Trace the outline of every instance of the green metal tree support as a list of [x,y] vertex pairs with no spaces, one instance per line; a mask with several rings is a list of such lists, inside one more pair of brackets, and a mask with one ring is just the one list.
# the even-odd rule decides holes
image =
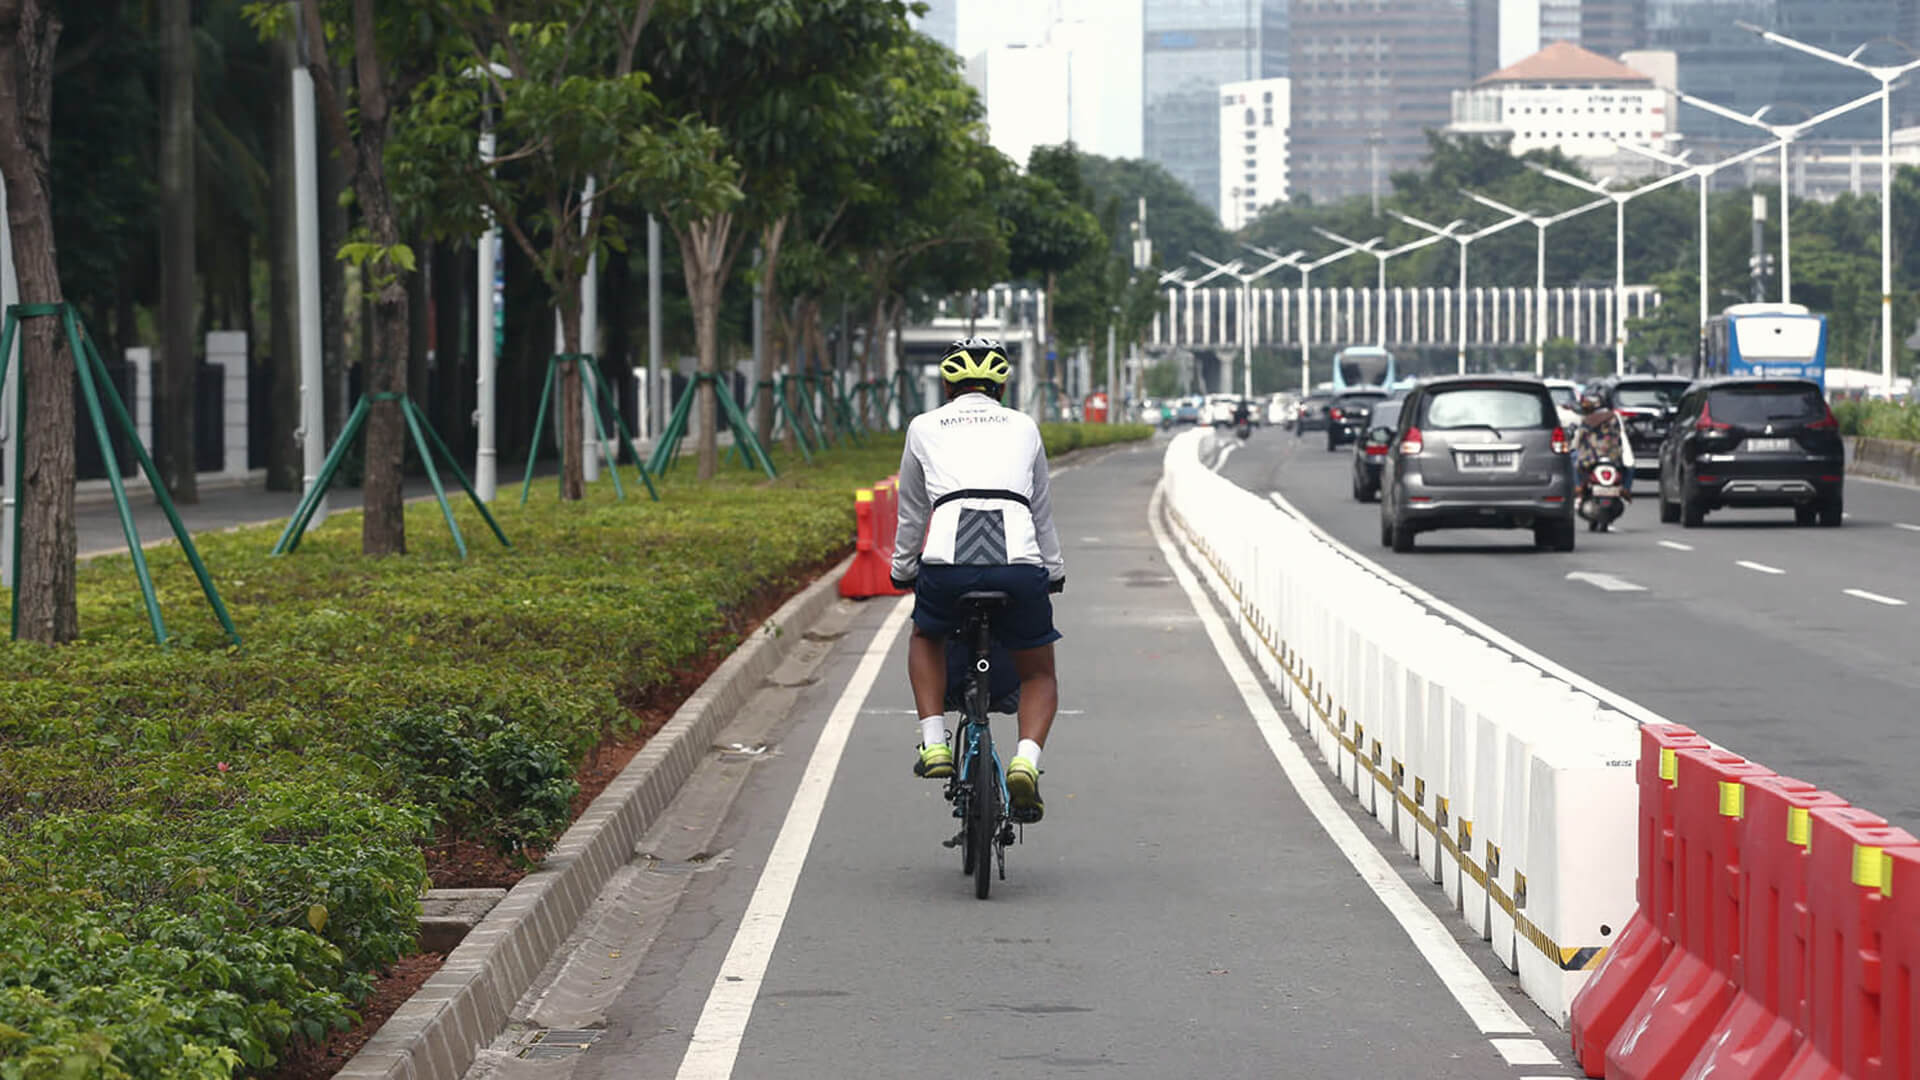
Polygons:
[[313,516],[330,488],[350,446],[366,420],[373,402],[396,401],[401,404],[416,450],[423,462],[445,520],[462,560],[468,556],[467,547],[444,490],[434,458],[436,452],[444,461],[494,534],[505,548],[512,545],[472,486],[450,451],[432,427],[417,404],[402,393],[378,393],[362,396],[351,411],[314,484],[303,497],[293,516],[271,551],[275,556],[290,554],[297,549]]
[[[583,378],[588,381],[594,401],[611,412],[628,451],[633,455],[637,471],[652,500],[658,503],[659,497],[646,464],[641,460],[635,439],[625,424],[624,417],[613,403],[612,392],[602,377],[592,354],[556,354],[550,357],[538,410],[523,481],[520,504],[524,506],[529,495],[534,466],[553,388],[560,376],[560,364],[569,362],[577,364]],[[599,407],[591,410],[597,440],[613,480],[617,498],[624,500],[625,494],[618,467],[618,448],[610,452],[605,449],[607,438]]]
[[[745,411],[749,416],[753,415],[759,396],[763,393],[772,394],[775,398],[774,411],[775,431],[788,430],[794,434],[795,442],[806,462],[812,463],[813,453],[805,428],[799,423],[789,401],[785,387],[785,375],[777,379],[760,380],[749,398]],[[729,449],[725,459],[730,464],[741,452],[741,443],[737,441]]]
[[673,411],[656,447],[649,467],[654,474],[663,475],[670,470],[678,455],[679,447],[687,432],[692,405],[702,383],[711,383],[734,434],[735,442],[746,447],[748,468],[758,467],[770,478],[777,478],[778,473],[765,449],[761,445],[725,381],[714,373],[701,372],[695,374]]
[[[4,385],[20,319],[38,317],[59,317],[75,364],[89,420],[100,449],[156,643],[164,646],[169,640],[155,590],[112,447],[107,412],[131,445],[153,492],[187,558],[214,613],[234,647],[242,643],[227,610],[144,445],[90,337],[82,332],[77,314],[69,303],[9,305],[0,328],[0,385]],[[16,641],[19,635],[19,587],[21,570],[24,466],[26,455],[18,452],[12,486],[16,502],[13,537],[11,634]],[[15,438],[21,438],[26,430],[27,398],[24,358],[18,370]]]

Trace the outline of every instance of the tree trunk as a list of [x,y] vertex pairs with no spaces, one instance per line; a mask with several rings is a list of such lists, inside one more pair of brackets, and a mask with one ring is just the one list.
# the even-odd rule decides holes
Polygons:
[[[876,377],[876,373],[884,369],[886,341],[886,331],[891,298],[884,286],[876,295],[873,309],[867,332],[866,346],[862,354],[860,382],[869,384]],[[870,417],[873,393],[871,388],[861,396],[860,417],[863,425],[869,425],[874,418],[884,423],[884,416],[876,418]]]
[[717,434],[718,408],[713,379],[718,373],[718,319],[722,291],[736,248],[731,241],[733,215],[724,213],[684,227],[676,225],[674,230],[679,243],[694,324],[699,373],[709,377],[701,383],[696,403],[699,437],[697,441],[697,478],[712,479],[718,468]]
[[[1044,357],[1046,365],[1046,382],[1053,385],[1049,386],[1048,400],[1057,408],[1059,397],[1057,386],[1056,361],[1057,351],[1055,347],[1053,333],[1055,299],[1058,274],[1049,269],[1046,280],[1045,303],[1045,314],[1042,328]],[[1054,420],[1055,416],[1043,412],[1041,420]]]
[[779,366],[773,343],[773,327],[778,318],[777,270],[783,236],[790,219],[790,215],[784,215],[763,229],[761,236],[761,296],[762,302],[761,337],[758,350],[766,370],[756,371],[756,379],[764,385],[764,392],[757,395],[754,421],[755,433],[763,447],[771,446],[774,415],[773,384],[774,372]]
[[[19,359],[23,372],[29,423],[20,434],[24,480],[16,502],[22,529],[17,595],[20,639],[44,643],[66,643],[79,635],[74,575],[77,544],[74,508],[75,459],[74,364],[58,333],[59,321],[48,316],[22,320]],[[4,174],[15,267],[23,304],[61,303],[62,296],[52,224],[48,164],[53,65],[61,24],[38,0],[0,0],[0,174]]]
[[155,385],[156,457],[162,480],[177,503],[197,503],[195,452],[195,388],[198,359],[194,345],[196,284],[194,50],[190,0],[161,0],[159,7],[161,63],[160,212],[159,256],[161,271],[159,376]]
[[[578,360],[569,360],[560,367],[560,382],[556,390],[561,400],[562,499],[575,502],[584,498],[584,477],[583,464],[584,422],[582,376]],[[568,286],[556,294],[561,322],[563,351],[576,356],[581,353],[581,297],[578,277],[572,277]]]

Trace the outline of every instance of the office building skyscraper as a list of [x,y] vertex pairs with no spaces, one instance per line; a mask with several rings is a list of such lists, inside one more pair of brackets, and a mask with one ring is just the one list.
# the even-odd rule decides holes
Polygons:
[[1224,84],[1287,75],[1287,0],[1144,0],[1143,69],[1144,154],[1186,184],[1200,202],[1219,212],[1220,186],[1219,97]]
[[1426,131],[1446,129],[1450,121],[1452,94],[1498,67],[1498,0],[1396,0],[1390,12],[1375,0],[1319,0],[1295,8],[1289,28],[1294,109],[1291,170],[1292,188],[1322,202],[1370,192],[1376,183],[1384,195],[1392,171],[1416,168],[1428,153]]
[[1621,53],[1645,47],[1646,17],[1646,0],[1579,0],[1580,36],[1576,43],[1587,50],[1604,56],[1617,58]]

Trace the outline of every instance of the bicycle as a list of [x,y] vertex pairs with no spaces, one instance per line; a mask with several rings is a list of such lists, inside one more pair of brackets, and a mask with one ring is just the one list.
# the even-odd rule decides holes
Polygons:
[[956,733],[957,767],[944,792],[961,824],[958,833],[942,845],[961,848],[963,873],[973,876],[976,899],[988,899],[994,870],[1005,880],[1004,852],[1008,845],[1021,841],[1012,818],[1004,768],[993,747],[990,723],[992,652],[991,612],[1011,601],[1003,592],[970,592],[959,597],[965,617],[957,637],[971,647],[972,655],[961,700],[962,721]]

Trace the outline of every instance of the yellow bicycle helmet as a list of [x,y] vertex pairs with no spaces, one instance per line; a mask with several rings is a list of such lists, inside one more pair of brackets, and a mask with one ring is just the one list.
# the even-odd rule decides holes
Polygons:
[[972,337],[954,341],[940,365],[941,375],[948,384],[981,381],[1004,386],[1012,370],[1000,341],[982,337]]

